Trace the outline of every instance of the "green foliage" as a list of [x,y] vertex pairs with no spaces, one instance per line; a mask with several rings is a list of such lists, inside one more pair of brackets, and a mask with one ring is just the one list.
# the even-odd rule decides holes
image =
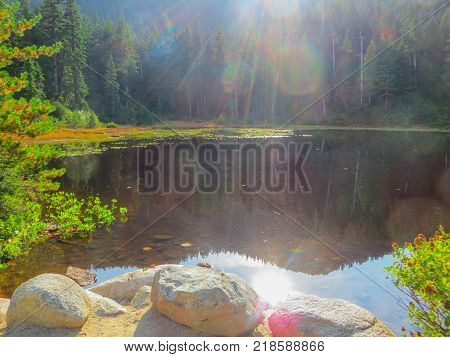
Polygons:
[[[50,149],[45,150],[39,149],[24,148],[9,141],[0,141],[0,262],[12,259],[24,252],[34,241],[38,240],[45,226],[41,219],[41,206],[37,201],[39,197],[39,192],[46,188],[58,188],[45,178],[61,174],[57,171],[40,171],[47,162]],[[42,155],[38,156],[41,151]]]
[[78,128],[95,128],[100,126],[100,122],[97,116],[91,109],[77,110],[72,110],[68,108],[62,103],[57,103],[56,106],[55,116],[58,120],[58,123],[64,127],[77,129]]
[[389,273],[394,284],[407,296],[410,301],[408,305],[408,315],[412,323],[421,329],[420,335],[427,336],[450,336],[449,328],[450,322],[450,234],[446,233],[442,226],[433,237],[426,239],[423,235],[419,235],[412,243],[406,243],[403,248],[393,243],[395,261],[392,266],[386,268]]
[[47,133],[55,131],[58,127],[58,123],[56,122],[54,118],[50,118],[47,120],[37,120],[30,124],[29,126],[25,127],[23,131],[25,135],[32,137],[35,137]]
[[62,32],[62,38],[64,46],[63,54],[64,62],[63,90],[62,94],[67,105],[72,109],[80,110],[88,106],[85,99],[88,93],[88,89],[85,82],[84,71],[86,59],[86,46],[80,10],[75,0],[64,0],[64,10]]
[[99,228],[104,228],[109,229],[118,216],[123,222],[126,218],[127,209],[117,207],[117,200],[112,200],[110,205],[101,203],[100,198],[92,196],[86,199],[79,199],[72,193],[59,192],[45,196],[46,217],[55,228],[52,228],[54,236],[60,236],[61,239],[67,239],[76,236],[83,238],[88,237],[90,233]]
[[110,113],[110,118],[115,119],[116,114],[116,110],[118,106],[119,102],[119,95],[120,85],[118,81],[118,72],[112,54],[108,60],[105,77],[105,90],[111,106]]
[[114,122],[109,122],[105,124],[105,127],[108,128],[117,128],[120,126]]
[[23,36],[24,32],[34,27],[40,19],[40,17],[35,17],[30,20],[17,20],[15,16],[19,8],[19,4],[14,3],[0,9],[0,130],[5,131],[19,133],[23,133],[25,127],[38,120],[48,120],[49,116],[53,108],[48,101],[42,101],[36,97],[29,100],[22,98],[16,96],[20,91],[29,87],[29,83],[27,74],[23,73],[16,77],[9,74],[6,70],[1,70],[14,63],[28,61],[36,59],[44,55],[51,56],[57,51],[57,47],[52,47],[44,46],[38,47],[34,45],[21,48],[11,45],[9,41],[13,35],[18,36]]
[[[6,268],[4,262],[15,258],[27,251],[34,243],[44,239],[49,226],[56,227],[56,231],[65,239],[75,236],[86,236],[95,229],[102,227],[109,228],[116,218],[125,216],[126,209],[117,207],[116,201],[104,206],[98,197],[91,197],[85,200],[79,200],[72,194],[61,192],[54,193],[59,189],[59,184],[56,180],[64,174],[65,169],[48,169],[49,162],[58,157],[60,150],[52,146],[23,146],[0,135],[0,269]],[[37,135],[53,129],[57,123],[48,115],[54,110],[49,101],[43,101],[39,98],[42,94],[36,87],[42,79],[35,61],[40,57],[54,55],[60,46],[37,46],[19,47],[14,45],[15,36],[21,37],[38,23],[39,17],[28,20],[17,20],[16,15],[20,7],[17,3],[0,8],[0,131],[29,135]],[[70,125],[77,127],[96,127],[99,123],[97,116],[91,111],[86,109],[73,111],[58,103],[58,114]],[[20,68],[27,71],[12,77],[7,69]],[[17,65],[20,61],[30,63],[30,71]],[[53,5],[58,5],[57,1],[47,0],[43,3],[51,9]],[[28,97],[20,97],[21,91],[28,88]],[[23,2],[22,11],[26,10],[27,2]],[[73,80],[78,81],[80,77],[72,76]],[[38,75],[33,77],[30,73]]]

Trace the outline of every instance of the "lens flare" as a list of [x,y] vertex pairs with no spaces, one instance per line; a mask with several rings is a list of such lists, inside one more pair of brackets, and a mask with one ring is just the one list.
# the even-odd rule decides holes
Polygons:
[[294,17],[298,13],[300,0],[259,0],[259,2],[265,11],[271,16],[277,18],[283,18]]
[[236,90],[238,95],[243,95],[247,94],[251,85],[252,71],[250,66],[242,61],[238,62],[234,61],[228,63],[224,71],[222,80],[224,85],[224,89],[225,93],[235,93]]
[[293,44],[284,45],[279,51],[279,60],[277,73],[280,92],[285,95],[292,96],[300,96],[315,93],[320,89],[323,77],[323,68],[321,56],[310,46],[304,43],[299,45]]

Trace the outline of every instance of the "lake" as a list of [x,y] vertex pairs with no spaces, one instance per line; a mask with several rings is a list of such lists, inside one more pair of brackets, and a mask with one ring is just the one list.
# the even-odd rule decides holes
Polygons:
[[[255,138],[191,139],[182,141],[195,149],[203,144],[222,145],[236,145],[238,152],[247,144],[280,147],[309,145],[308,155],[303,155],[301,190],[261,190],[256,193],[247,192],[248,185],[237,180],[232,190],[222,189],[188,193],[165,190],[150,192],[142,188],[147,164],[142,154],[148,147],[171,148],[180,142],[150,143],[144,140],[92,145],[99,152],[62,158],[56,165],[68,168],[62,180],[62,189],[83,195],[98,194],[105,200],[115,198],[130,211],[128,222],[115,224],[111,232],[99,231],[90,240],[48,241],[33,248],[28,255],[0,273],[0,295],[9,296],[19,284],[38,274],[51,272],[63,274],[70,265],[93,270],[98,274],[98,283],[130,270],[166,263],[196,264],[204,261],[221,270],[242,276],[267,302],[275,303],[293,291],[321,296],[348,299],[368,309],[388,325],[397,334],[401,334],[401,326],[409,327],[405,311],[399,306],[400,293],[386,278],[384,267],[392,262],[391,245],[413,240],[418,233],[431,234],[441,223],[449,227],[450,185],[450,169],[448,165],[449,133],[386,132],[325,130],[321,131],[296,131],[294,135],[269,138]],[[254,173],[254,183],[265,175],[267,157],[258,161],[256,152],[254,161],[244,167],[219,155],[215,158],[219,169],[213,179],[217,180],[227,173]],[[164,173],[155,179],[158,185],[166,180]],[[269,170],[283,170],[283,164]],[[295,179],[288,175],[288,182]],[[308,189],[304,189],[306,177]]]

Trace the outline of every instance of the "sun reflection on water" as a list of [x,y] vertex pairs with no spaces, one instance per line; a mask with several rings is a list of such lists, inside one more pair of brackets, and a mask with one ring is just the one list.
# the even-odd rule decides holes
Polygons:
[[282,301],[291,293],[293,292],[294,288],[292,281],[280,268],[278,272],[277,270],[268,268],[270,269],[261,269],[254,274],[249,282],[252,288],[267,302],[273,306]]

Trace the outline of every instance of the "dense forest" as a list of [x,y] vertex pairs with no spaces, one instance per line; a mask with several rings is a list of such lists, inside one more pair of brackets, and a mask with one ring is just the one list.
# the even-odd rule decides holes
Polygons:
[[[39,13],[42,18],[38,26],[19,41],[41,45],[62,44],[62,50],[54,57],[24,64],[31,80],[28,95],[51,98],[57,105],[55,116],[70,126],[95,126],[97,114],[102,121],[132,124],[154,123],[159,118],[194,120],[211,120],[252,124],[283,123],[290,118],[294,124],[326,122],[330,124],[449,125],[450,62],[449,51],[450,12],[447,1],[363,0],[281,1],[281,6],[265,1],[249,0],[238,6],[230,1],[204,5],[202,10],[198,0],[185,1],[179,10],[160,1],[94,1],[80,0],[81,11],[75,0],[44,0],[30,4],[29,0],[21,0],[20,15],[29,19]],[[198,18],[185,16],[189,5],[198,10]],[[152,4],[162,17],[152,16]]]

